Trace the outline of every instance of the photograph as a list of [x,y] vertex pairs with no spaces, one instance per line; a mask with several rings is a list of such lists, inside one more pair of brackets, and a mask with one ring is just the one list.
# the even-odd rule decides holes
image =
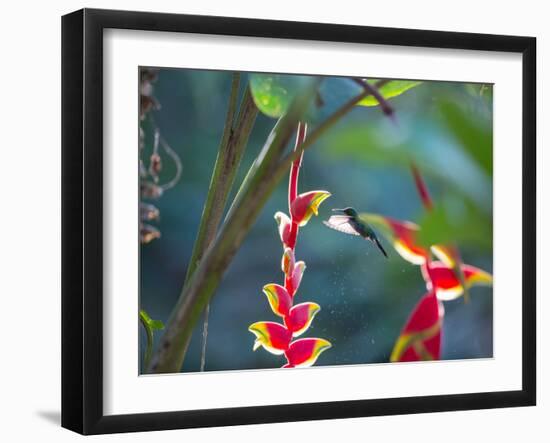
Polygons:
[[139,328],[139,375],[307,368],[353,365],[398,364],[432,365],[447,361],[493,358],[493,84],[404,78],[352,77],[270,72],[248,72],[149,66],[137,67],[139,114],[135,116],[139,142],[135,148],[139,206],[139,310],[135,327]]

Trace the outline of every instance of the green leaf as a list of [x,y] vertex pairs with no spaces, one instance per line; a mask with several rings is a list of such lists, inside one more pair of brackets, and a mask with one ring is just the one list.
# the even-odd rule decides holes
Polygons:
[[420,222],[420,230],[418,234],[417,240],[421,245],[426,247],[436,244],[449,244],[456,243],[460,245],[471,246],[489,250],[492,246],[492,228],[490,218],[482,214],[472,205],[463,202],[462,207],[457,211],[442,205],[437,206],[431,211],[425,213]]
[[399,168],[410,178],[410,164],[411,158],[422,167],[422,171],[426,178],[432,180],[436,186],[451,189],[471,202],[475,202],[479,209],[491,213],[491,183],[490,178],[469,154],[453,138],[445,128],[441,129],[439,124],[416,117],[409,119],[405,116],[401,121],[403,130],[396,131],[394,126],[383,120],[379,124],[369,122],[364,124],[343,124],[325,137],[319,149],[324,154],[335,160],[359,162],[364,163],[370,167],[389,168]]
[[140,310],[139,315],[139,319],[145,330],[147,338],[146,346],[144,356],[143,367],[146,368],[148,367],[152,356],[153,346],[153,336],[155,330],[160,330],[164,329],[164,325],[162,321],[158,320],[154,320],[149,316],[145,310]]
[[[399,80],[391,80],[379,88],[378,88],[380,93],[385,99],[389,99],[398,96],[411,89],[421,84],[421,81]],[[369,95],[358,103],[359,106],[377,106],[379,103],[377,99]],[[378,79],[371,79],[367,81],[374,86],[381,80]]]
[[266,115],[273,118],[278,118],[286,113],[295,96],[309,84],[311,77],[295,75],[269,74],[262,74],[256,73],[250,75],[250,88],[255,103],[259,110]]
[[151,331],[164,329],[164,325],[162,321],[158,320],[154,320],[148,315],[146,311],[142,310],[140,310],[140,318],[145,328],[150,330]]

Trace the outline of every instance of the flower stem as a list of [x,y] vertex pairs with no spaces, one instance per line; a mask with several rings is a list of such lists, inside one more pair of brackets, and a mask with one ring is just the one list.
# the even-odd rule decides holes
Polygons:
[[[292,163],[289,179],[289,191],[288,195],[289,205],[289,214],[292,214],[292,205],[298,194],[298,182],[299,172],[303,158],[303,150],[301,155],[295,159]],[[294,150],[295,150],[305,141],[307,130],[307,124],[303,122],[299,122],[298,125],[295,145]],[[292,219],[288,242],[289,247],[294,250],[296,244],[299,227],[297,223]]]
[[392,107],[388,102],[382,95],[378,90],[378,84],[372,85],[368,83],[367,79],[363,80],[358,78],[352,78],[352,80],[367,91],[371,95],[377,100],[384,114],[391,118],[393,117],[394,111]]
[[[289,180],[289,212],[291,209],[292,202],[293,202],[297,196],[297,189],[298,177],[303,157],[303,152],[292,164]],[[306,136],[307,130],[307,124],[299,121],[297,131],[296,141],[294,149],[295,151],[304,141]]]

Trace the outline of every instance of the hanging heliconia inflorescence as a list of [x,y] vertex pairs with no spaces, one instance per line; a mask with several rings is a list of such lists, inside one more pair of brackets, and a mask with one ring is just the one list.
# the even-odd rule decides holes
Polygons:
[[[263,348],[269,352],[278,355],[285,355],[287,362],[283,367],[287,368],[312,366],[322,352],[332,346],[327,340],[319,338],[297,338],[306,332],[321,307],[315,302],[303,302],[295,305],[295,300],[306,266],[304,261],[296,261],[295,252],[297,237],[299,228],[305,226],[311,217],[318,214],[319,205],[331,195],[326,191],[311,191],[298,195],[297,190],[299,171],[303,155],[294,161],[291,169],[289,183],[289,207],[290,217],[281,211],[275,214],[283,249],[281,266],[284,277],[284,285],[272,283],[264,286],[263,291],[266,296],[273,313],[281,318],[282,323],[266,321],[256,322],[248,328],[256,337],[253,349]],[[305,139],[307,126],[303,123],[299,123],[295,150]]]

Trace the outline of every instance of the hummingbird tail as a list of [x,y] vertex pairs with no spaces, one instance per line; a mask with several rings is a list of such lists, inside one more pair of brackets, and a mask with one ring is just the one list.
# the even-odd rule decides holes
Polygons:
[[386,258],[388,258],[388,256],[386,252],[378,239],[378,238],[375,237],[374,240],[377,246]]

